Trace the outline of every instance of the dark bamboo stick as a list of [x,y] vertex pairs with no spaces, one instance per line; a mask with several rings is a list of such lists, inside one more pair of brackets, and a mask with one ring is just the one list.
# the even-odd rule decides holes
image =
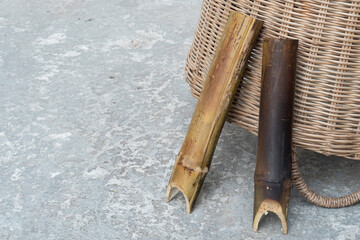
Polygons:
[[232,12],[226,25],[212,62],[199,99],[194,112],[188,131],[181,149],[176,159],[175,164],[166,193],[166,201],[170,201],[177,193],[181,191],[185,197],[187,213],[191,213],[195,201],[198,195],[204,180],[210,168],[211,160],[229,109],[233,100],[251,51],[256,41],[262,26],[262,22],[238,13]]
[[291,170],[292,128],[296,64],[298,41],[289,39],[265,39],[263,43],[261,96],[258,135],[258,146],[256,168],[254,178],[255,189],[254,192],[254,215],[253,230],[257,231],[259,222],[263,214],[265,214],[269,211],[276,213],[280,219],[282,224],[282,233],[287,234],[287,225],[288,209],[291,187]]

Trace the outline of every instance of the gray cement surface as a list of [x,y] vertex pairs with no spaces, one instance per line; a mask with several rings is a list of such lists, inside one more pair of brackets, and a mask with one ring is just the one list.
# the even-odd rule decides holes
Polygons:
[[[181,146],[196,103],[184,78],[185,59],[191,43],[201,8],[201,0],[176,1],[172,0],[109,0],[105,1],[85,0],[1,0],[0,5],[0,235],[0,239],[360,239],[360,205],[342,209],[323,209],[310,204],[293,188],[290,205],[288,236],[281,235],[279,220],[271,214],[262,221],[258,233],[252,232],[253,178],[256,153],[256,137],[233,124],[226,124],[214,156],[212,165],[192,215],[185,214],[185,200],[179,195],[169,203],[165,203],[165,191],[177,153]],[[312,188],[326,195],[345,194],[360,188],[359,177],[360,163],[336,157],[327,157],[308,151],[300,151],[301,171]]]

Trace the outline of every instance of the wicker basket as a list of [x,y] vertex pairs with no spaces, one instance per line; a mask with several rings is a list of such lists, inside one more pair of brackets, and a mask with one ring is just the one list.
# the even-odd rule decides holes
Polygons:
[[299,39],[299,47],[294,118],[293,140],[296,146],[307,149],[327,155],[336,155],[351,159],[360,160],[360,1],[338,0],[246,0],[204,0],[200,19],[192,46],[187,59],[186,69],[187,81],[191,85],[192,94],[198,99],[217,44],[219,40],[230,11],[236,11],[265,21],[261,37],[249,60],[248,68],[238,90],[236,98],[229,113],[228,120],[237,124],[255,134],[257,133],[260,92],[262,37],[283,37]]

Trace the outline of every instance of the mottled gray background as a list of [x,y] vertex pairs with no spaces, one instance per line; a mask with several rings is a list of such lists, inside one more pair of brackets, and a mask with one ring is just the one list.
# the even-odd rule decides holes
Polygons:
[[[184,78],[185,58],[191,43],[200,12],[201,0],[176,1],[172,0],[1,0],[0,5],[0,235],[0,239],[333,239],[359,239],[360,205],[332,211],[308,204],[293,188],[289,216],[289,235],[281,235],[279,219],[271,215],[262,221],[258,233],[252,233],[253,173],[255,165],[256,137],[234,125],[225,124],[213,161],[212,168],[205,182],[192,215],[185,214],[185,201],[180,195],[169,203],[164,203],[165,191],[177,153],[185,136],[195,104]],[[303,150],[300,155],[302,173],[313,189],[327,195],[348,193],[359,188],[360,163],[335,157],[327,157]]]

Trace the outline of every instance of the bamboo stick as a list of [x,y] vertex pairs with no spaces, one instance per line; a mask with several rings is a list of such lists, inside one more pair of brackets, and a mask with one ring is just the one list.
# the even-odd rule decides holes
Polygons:
[[211,64],[201,95],[197,104],[186,136],[181,149],[177,156],[175,164],[166,193],[166,201],[170,201],[178,192],[182,192],[186,201],[186,210],[190,214],[205,178],[210,169],[211,160],[219,137],[226,118],[227,113],[232,102],[241,79],[252,48],[256,41],[262,26],[262,22],[238,13],[232,12],[225,27],[224,31]]
[[292,127],[294,96],[297,50],[298,44],[298,40],[282,39],[265,39],[263,43],[262,76],[262,80],[259,121],[258,138],[258,146],[256,168],[254,178],[254,213],[253,230],[257,231],[261,217],[269,211],[276,213],[280,219],[282,224],[282,233],[287,234],[287,225],[288,209],[291,187],[290,176],[291,178],[291,165]]

